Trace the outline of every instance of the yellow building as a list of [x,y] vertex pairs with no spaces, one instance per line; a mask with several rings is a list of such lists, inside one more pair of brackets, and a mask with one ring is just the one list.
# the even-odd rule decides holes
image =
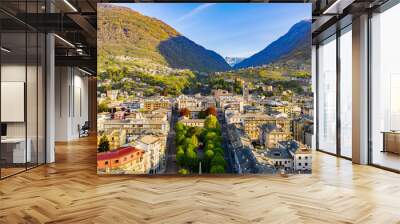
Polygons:
[[290,139],[291,137],[291,132],[288,131],[278,127],[274,125],[263,125],[261,128],[260,142],[267,148],[275,148],[277,147],[279,142],[282,141],[286,141]]
[[[109,142],[110,150],[114,150],[119,148],[123,145],[126,144],[126,130],[122,129],[112,129],[108,130],[104,133],[107,138]],[[98,136],[98,142],[101,137],[102,136]]]
[[144,108],[146,111],[150,111],[157,110],[162,108],[163,109],[170,109],[171,105],[169,101],[165,99],[148,99],[144,101]]
[[290,120],[286,118],[274,118],[270,116],[265,114],[255,113],[252,113],[248,114],[244,114],[241,118],[243,122],[244,130],[249,137],[252,141],[256,141],[259,140],[261,129],[259,128],[263,125],[274,125],[281,128],[285,131],[290,131]]

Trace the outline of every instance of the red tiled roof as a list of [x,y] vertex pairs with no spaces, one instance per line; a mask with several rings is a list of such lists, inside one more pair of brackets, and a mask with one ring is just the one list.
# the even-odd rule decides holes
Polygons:
[[98,153],[97,156],[97,160],[108,160],[120,158],[127,155],[138,151],[143,151],[141,150],[131,146],[127,146],[125,147],[121,147],[115,150],[107,152]]

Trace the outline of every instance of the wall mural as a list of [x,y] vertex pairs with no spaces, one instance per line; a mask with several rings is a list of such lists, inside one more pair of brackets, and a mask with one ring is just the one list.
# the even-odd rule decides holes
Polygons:
[[233,3],[129,3],[125,4],[98,4],[98,131],[97,174],[142,174],[155,175],[170,174],[189,175],[230,174],[288,174],[311,173],[312,161],[311,149],[313,132],[313,93],[311,82],[311,4]]

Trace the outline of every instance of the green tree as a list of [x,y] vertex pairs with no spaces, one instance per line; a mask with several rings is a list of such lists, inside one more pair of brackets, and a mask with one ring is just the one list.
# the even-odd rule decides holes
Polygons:
[[214,152],[211,150],[206,150],[205,153],[205,158],[210,160],[211,162],[211,160],[214,156]]
[[216,166],[220,165],[221,166],[226,167],[226,162],[222,155],[218,153],[219,154],[215,154],[211,162],[211,166]]
[[193,170],[197,169],[198,163],[197,153],[192,149],[188,149],[185,154],[186,156],[186,160],[187,160],[186,162],[187,166]]
[[219,123],[216,117],[212,115],[211,115],[207,117],[205,121],[204,126],[207,129],[215,129],[220,127]]
[[220,147],[215,147],[213,151],[216,155],[217,154],[223,155],[224,153],[223,149]]
[[181,132],[185,131],[185,125],[181,122],[177,122],[175,125],[175,131],[177,132]]
[[203,130],[202,128],[198,127],[190,127],[187,131],[188,136],[191,136],[196,135],[194,136],[199,137],[201,134]]
[[104,135],[100,138],[98,148],[98,152],[106,152],[110,150],[110,147],[109,142],[107,136]]
[[185,135],[182,133],[180,132],[176,134],[175,141],[177,145],[182,145],[184,140],[185,140]]
[[188,170],[184,168],[180,168],[182,169],[179,169],[178,174],[185,175],[190,174],[189,170]]
[[180,145],[179,147],[178,145],[177,150],[176,158],[178,165],[182,166],[185,165],[186,161],[185,160],[185,153],[182,147]]
[[204,148],[204,150],[208,151],[209,150],[214,150],[214,144],[211,143],[211,140],[209,143],[208,141]]
[[191,144],[197,147],[198,147],[199,143],[198,138],[197,139],[196,135],[193,135],[191,138]]
[[223,166],[219,165],[214,165],[216,166],[211,166],[210,173],[215,174],[225,173],[225,168]]
[[109,108],[107,103],[104,101],[100,103],[99,102],[97,109],[98,107],[98,111],[99,113],[104,112],[109,112]]

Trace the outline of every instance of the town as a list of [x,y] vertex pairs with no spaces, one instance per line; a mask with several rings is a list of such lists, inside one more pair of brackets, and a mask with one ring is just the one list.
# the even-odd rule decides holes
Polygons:
[[[277,94],[273,94],[276,90],[275,86],[261,83],[255,85],[239,78],[227,82],[238,83],[241,89],[237,91],[229,91],[229,89],[211,89],[207,95],[202,92],[191,94],[181,94],[174,96],[156,94],[151,96],[144,96],[137,91],[134,96],[125,91],[115,89],[98,92],[98,143],[97,166],[98,174],[202,174],[210,173],[214,174],[229,173],[244,174],[311,173],[312,167],[312,159],[311,146],[313,131],[313,96],[311,92],[306,90],[304,94],[297,94],[289,88]],[[311,80],[305,80],[305,87],[311,84]],[[111,81],[106,79],[100,86]],[[270,94],[260,94],[258,90]]]

